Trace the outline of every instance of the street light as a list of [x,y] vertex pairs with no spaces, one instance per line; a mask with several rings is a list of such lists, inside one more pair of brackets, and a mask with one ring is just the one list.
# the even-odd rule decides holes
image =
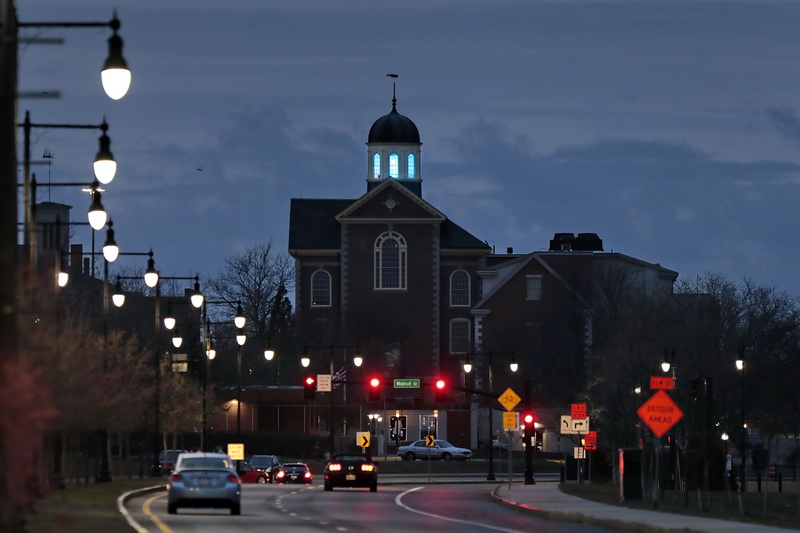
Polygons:
[[741,393],[741,415],[740,438],[741,468],[741,492],[747,492],[746,452],[747,444],[747,428],[745,412],[745,368],[744,347],[742,346],[739,351],[739,356],[735,362],[736,369],[740,373]]
[[[334,412],[333,383],[333,378],[335,374],[334,369],[334,349],[345,349],[356,348],[356,354],[353,358],[353,362],[358,366],[363,363],[363,359],[357,346],[353,346],[335,345],[331,344],[326,346],[304,346],[304,353],[309,349],[329,349],[329,370],[331,378],[331,384],[332,388],[329,392],[330,403],[329,406],[329,456],[333,457],[335,450]],[[310,359],[306,354],[301,359],[301,363],[304,368],[310,366]],[[355,361],[359,361],[358,365]]]
[[[514,373],[519,369],[519,365],[516,361],[515,356],[513,352],[503,353],[495,353],[491,351],[485,353],[467,354],[468,355],[487,356],[489,395],[493,395],[493,355],[511,356],[511,361],[509,364],[509,370]],[[490,401],[488,412],[488,419],[489,423],[487,444],[489,452],[489,469],[487,475],[487,480],[492,481],[496,480],[493,461],[494,450],[492,446],[493,428],[493,409]],[[472,371],[472,364],[469,359],[462,366],[463,370],[468,373]]]

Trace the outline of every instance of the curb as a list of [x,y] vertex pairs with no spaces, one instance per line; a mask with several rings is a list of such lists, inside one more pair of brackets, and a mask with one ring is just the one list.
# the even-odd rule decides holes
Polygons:
[[140,526],[127,511],[125,504],[132,498],[156,492],[165,491],[166,489],[166,485],[157,485],[159,486],[148,487],[143,489],[139,489],[122,494],[117,500],[117,506],[120,513],[126,520],[129,525],[138,533],[148,533],[148,530]]
[[505,507],[510,508],[533,515],[560,521],[581,523],[600,526],[626,533],[686,533],[686,529],[663,528],[653,526],[649,524],[594,518],[578,513],[569,513],[557,511],[546,510],[505,498],[497,494],[502,484],[492,490],[490,494],[491,498],[497,503]]

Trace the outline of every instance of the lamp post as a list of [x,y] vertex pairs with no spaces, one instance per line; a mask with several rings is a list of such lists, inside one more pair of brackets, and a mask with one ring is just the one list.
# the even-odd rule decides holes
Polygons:
[[740,438],[741,468],[741,492],[747,492],[746,450],[747,446],[747,428],[745,410],[745,369],[744,348],[740,346],[739,356],[735,363],[736,368],[740,375],[741,393],[741,415]]
[[[493,356],[497,355],[506,356],[511,356],[511,361],[508,369],[515,373],[519,367],[513,352],[495,352],[489,351],[484,353],[467,354],[470,356],[485,356],[487,361],[488,377],[488,393],[493,396]],[[489,423],[487,445],[488,443],[489,463],[487,477],[488,482],[496,480],[495,474],[493,457],[494,453],[493,444],[493,408],[492,406],[493,400],[490,399],[488,409],[488,421]],[[469,360],[461,366],[466,373],[471,372],[472,368],[471,362]]]
[[[329,370],[331,378],[331,389],[329,392],[329,457],[333,457],[335,452],[334,409],[333,386],[333,380],[335,372],[334,367],[334,349],[347,349],[356,348],[356,354],[353,359],[355,366],[361,366],[363,359],[359,354],[359,350],[357,346],[335,345],[331,344],[326,346],[304,346],[304,353],[309,349],[323,349],[327,348],[329,351]],[[310,363],[310,357],[304,356],[301,360],[301,364],[306,368]]]

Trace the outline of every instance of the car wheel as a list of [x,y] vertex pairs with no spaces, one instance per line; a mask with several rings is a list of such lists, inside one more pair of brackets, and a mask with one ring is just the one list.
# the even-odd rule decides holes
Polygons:
[[176,514],[177,512],[177,505],[175,504],[170,503],[169,505],[168,503],[168,514]]
[[327,491],[332,491],[333,489],[333,487],[331,483],[327,481],[324,484],[324,490]]
[[265,484],[266,482],[266,478],[263,476],[261,476],[257,478],[257,483],[261,484]]
[[412,461],[414,461],[416,458],[415,454],[412,452],[407,452],[405,455],[405,460]]
[[232,504],[231,507],[230,511],[231,515],[233,515],[237,516],[241,514],[241,508],[240,504]]
[[450,453],[448,453],[446,452],[442,454],[442,460],[444,461],[448,461],[452,460],[452,457]]
[[370,487],[370,491],[373,492],[377,492],[377,481],[375,481]]

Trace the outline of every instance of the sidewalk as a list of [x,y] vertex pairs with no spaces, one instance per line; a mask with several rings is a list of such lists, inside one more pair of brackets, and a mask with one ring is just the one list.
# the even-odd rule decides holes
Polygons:
[[598,503],[561,492],[557,483],[543,482],[532,485],[508,484],[500,485],[492,491],[492,497],[501,504],[557,520],[581,522],[594,524],[625,532],[673,532],[722,533],[784,533],[794,530],[747,523],[652,511],[632,509]]

